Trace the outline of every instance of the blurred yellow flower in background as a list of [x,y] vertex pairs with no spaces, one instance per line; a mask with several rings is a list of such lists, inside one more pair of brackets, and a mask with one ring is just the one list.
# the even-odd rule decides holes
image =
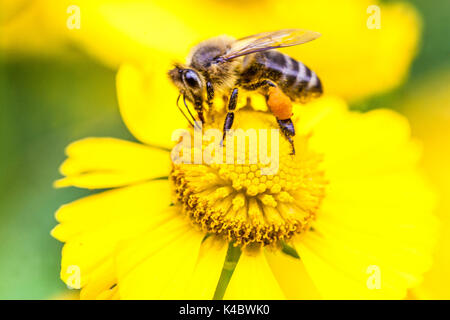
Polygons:
[[[332,97],[324,97],[303,107],[296,106],[296,149],[301,150],[291,159],[289,144],[280,137],[280,173],[261,180],[251,166],[205,165],[171,165],[168,149],[109,138],[90,138],[73,143],[67,150],[68,158],[60,168],[65,177],[55,183],[57,187],[74,186],[93,189],[115,188],[65,205],[58,210],[56,217],[60,223],[51,233],[64,244],[60,277],[69,284],[71,274],[66,271],[71,265],[80,267],[81,298],[162,299],[197,299],[202,298],[249,299],[374,298],[399,299],[405,297],[408,289],[420,283],[423,273],[431,266],[431,253],[435,238],[435,220],[431,213],[434,196],[417,170],[421,147],[411,139],[407,120],[390,110],[377,110],[365,114],[349,112],[343,100]],[[126,64],[119,73],[117,82],[122,114],[128,114],[127,107],[151,103],[146,97],[147,73]],[[236,115],[235,128],[277,128],[274,118],[263,111],[241,110]],[[227,238],[238,243],[246,238],[248,228],[257,222],[265,228],[272,228],[278,223],[285,224],[273,241],[265,242],[264,232],[237,253],[231,244],[227,251]],[[133,121],[129,118],[127,123],[132,132],[146,132],[145,136],[162,138],[153,122]],[[371,265],[381,270],[381,288],[373,290],[369,284]],[[227,224],[242,226],[224,233],[215,227],[218,217],[210,212],[219,212]],[[220,108],[215,111],[218,122],[208,125],[221,127],[224,114]],[[161,100],[151,108],[165,110],[172,108],[170,101],[163,104]],[[163,124],[172,131],[179,128],[170,116]],[[229,264],[236,268],[229,279]],[[171,90],[161,85],[160,90],[166,93]],[[158,144],[171,146],[168,139]],[[200,226],[198,219],[204,215],[205,219]],[[283,232],[295,226],[293,233]]]
[[[312,1],[297,0],[231,1],[206,0],[182,1],[145,1],[101,0],[55,1],[45,0],[17,4],[15,19],[10,18],[7,24],[1,27],[2,36],[1,47],[10,48],[18,45],[50,49],[54,45],[70,42],[76,44],[111,67],[116,67],[123,62],[137,62],[165,67],[168,61],[183,59],[190,48],[199,41],[222,34],[241,37],[260,32],[288,28],[302,28],[322,32],[322,37],[314,43],[288,49],[287,53],[300,60],[317,72],[325,85],[326,92],[350,99],[358,99],[394,88],[402,82],[415,55],[420,31],[420,20],[414,8],[403,2],[389,4],[366,0],[352,0],[343,2],[322,0]],[[81,13],[80,29],[69,30],[66,26],[68,17],[67,9],[70,5],[78,5]],[[378,4],[381,11],[381,29],[369,29],[366,24],[370,16],[367,7]],[[151,73],[157,80],[159,69]]]
[[405,100],[402,109],[411,120],[413,133],[423,141],[424,148],[423,167],[435,187],[438,194],[437,208],[436,212],[440,220],[440,230],[438,243],[435,250],[433,267],[425,274],[423,283],[413,291],[413,297],[420,299],[450,299],[450,279],[449,275],[450,263],[450,158],[450,69],[446,68],[424,79],[415,85],[411,95]]
[[[18,53],[24,54],[53,55],[60,54],[63,50],[63,45],[65,33],[65,25],[58,26],[54,22],[54,18],[50,17],[51,11],[51,1],[34,1],[21,0],[17,1],[2,1],[0,4],[0,47],[5,57],[14,56]],[[65,53],[68,53],[66,49]]]

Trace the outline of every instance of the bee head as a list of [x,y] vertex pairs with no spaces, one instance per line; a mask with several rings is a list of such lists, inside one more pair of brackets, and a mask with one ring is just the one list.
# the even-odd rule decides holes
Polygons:
[[189,68],[185,68],[175,64],[175,68],[169,71],[169,76],[172,81],[175,85],[180,90],[180,94],[184,95],[188,100],[194,104],[196,109],[202,108],[203,103],[203,96],[204,92],[203,87],[203,81],[201,76],[198,72],[193,69]]

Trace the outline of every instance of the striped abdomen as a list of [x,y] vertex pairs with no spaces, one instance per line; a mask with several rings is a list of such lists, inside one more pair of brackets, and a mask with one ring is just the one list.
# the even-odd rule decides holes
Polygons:
[[278,51],[272,50],[258,53],[244,57],[243,68],[240,75],[240,81],[244,88],[254,83],[264,79],[268,79],[276,83],[281,89],[291,100],[296,101],[305,102],[311,98],[316,97],[322,94],[322,86],[320,81],[316,74],[302,63]]

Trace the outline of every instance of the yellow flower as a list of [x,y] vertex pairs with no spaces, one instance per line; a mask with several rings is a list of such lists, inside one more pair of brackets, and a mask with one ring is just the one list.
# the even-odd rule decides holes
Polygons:
[[[418,143],[412,140],[406,119],[390,110],[377,110],[365,114],[350,112],[343,100],[328,95],[305,106],[295,106],[296,156],[291,156],[290,144],[279,136],[279,170],[271,175],[261,175],[262,162],[252,165],[236,163],[243,153],[235,151],[232,155],[235,164],[194,164],[172,163],[166,134],[187,124],[174,116],[151,118],[150,108],[159,115],[174,107],[174,102],[151,99],[153,93],[145,91],[148,81],[146,74],[131,65],[124,65],[118,75],[117,84],[122,115],[130,130],[143,137],[153,137],[160,147],[110,138],[90,138],[73,143],[66,150],[68,158],[60,167],[64,177],[56,182],[57,187],[72,186],[93,189],[110,189],[62,206],[55,215],[60,224],[51,231],[54,237],[65,243],[62,254],[61,277],[66,283],[81,290],[81,298],[162,299],[224,299],[405,298],[408,289],[420,283],[423,273],[431,266],[431,252],[435,236],[435,220],[431,213],[434,196],[416,168],[421,153]],[[237,111],[233,128],[277,129],[274,116],[247,107]],[[206,128],[222,127],[223,108],[217,100],[215,109],[209,112]],[[173,90],[161,83],[161,96]],[[194,146],[191,155],[204,147]],[[260,102],[256,99],[251,102],[256,108]],[[186,145],[182,150],[184,155],[190,148]]]
[[49,9],[50,3],[47,1],[31,1],[19,0],[17,1],[3,1],[0,5],[0,32],[2,36],[0,38],[0,48],[5,56],[9,55],[13,56],[19,53],[31,53],[41,55],[52,55],[63,53],[62,47],[64,30],[65,24],[59,27],[53,23],[55,19],[49,15]]
[[68,291],[66,288],[66,290],[55,295],[50,298],[52,300],[79,300],[79,292],[78,290],[74,291]]
[[[350,99],[358,99],[389,90],[401,84],[416,52],[420,31],[420,21],[415,10],[411,5],[401,2],[393,4],[370,0],[349,0],[344,2],[325,0],[292,0],[228,1],[213,0],[167,1],[80,0],[76,2],[80,9],[80,29],[67,29],[66,24],[70,16],[66,9],[75,3],[68,0],[56,1],[32,1],[25,7],[31,16],[20,15],[4,26],[0,26],[1,33],[0,46],[11,49],[20,46],[52,51],[64,43],[74,43],[113,68],[124,62],[136,62],[158,64],[167,59],[183,59],[188,50],[199,41],[222,34],[241,37],[260,32],[288,28],[304,28],[320,32],[323,36],[312,43],[287,49],[285,52],[300,60],[317,72],[325,86],[326,92]],[[380,9],[380,29],[369,29],[366,22],[371,20],[372,11],[367,12],[368,6],[378,5]]]

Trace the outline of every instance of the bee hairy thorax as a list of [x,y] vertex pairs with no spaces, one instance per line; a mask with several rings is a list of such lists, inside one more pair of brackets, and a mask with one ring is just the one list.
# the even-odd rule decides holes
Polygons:
[[229,50],[231,45],[235,40],[232,38],[225,36],[221,36],[213,38],[204,41],[192,49],[192,53],[189,59],[189,66],[201,73],[206,78],[215,86],[215,90],[217,91],[221,88],[230,88],[234,85],[235,79],[235,75],[234,71],[239,64],[240,59],[221,64],[214,63],[215,58],[224,54]]
[[276,83],[285,94],[293,101],[305,102],[314,97],[322,95],[322,86],[320,81],[316,74],[302,63],[280,52],[273,50],[257,53],[245,57],[242,64],[242,68],[239,77],[239,82],[244,89],[251,89],[253,84],[261,80],[266,79],[270,80]]

